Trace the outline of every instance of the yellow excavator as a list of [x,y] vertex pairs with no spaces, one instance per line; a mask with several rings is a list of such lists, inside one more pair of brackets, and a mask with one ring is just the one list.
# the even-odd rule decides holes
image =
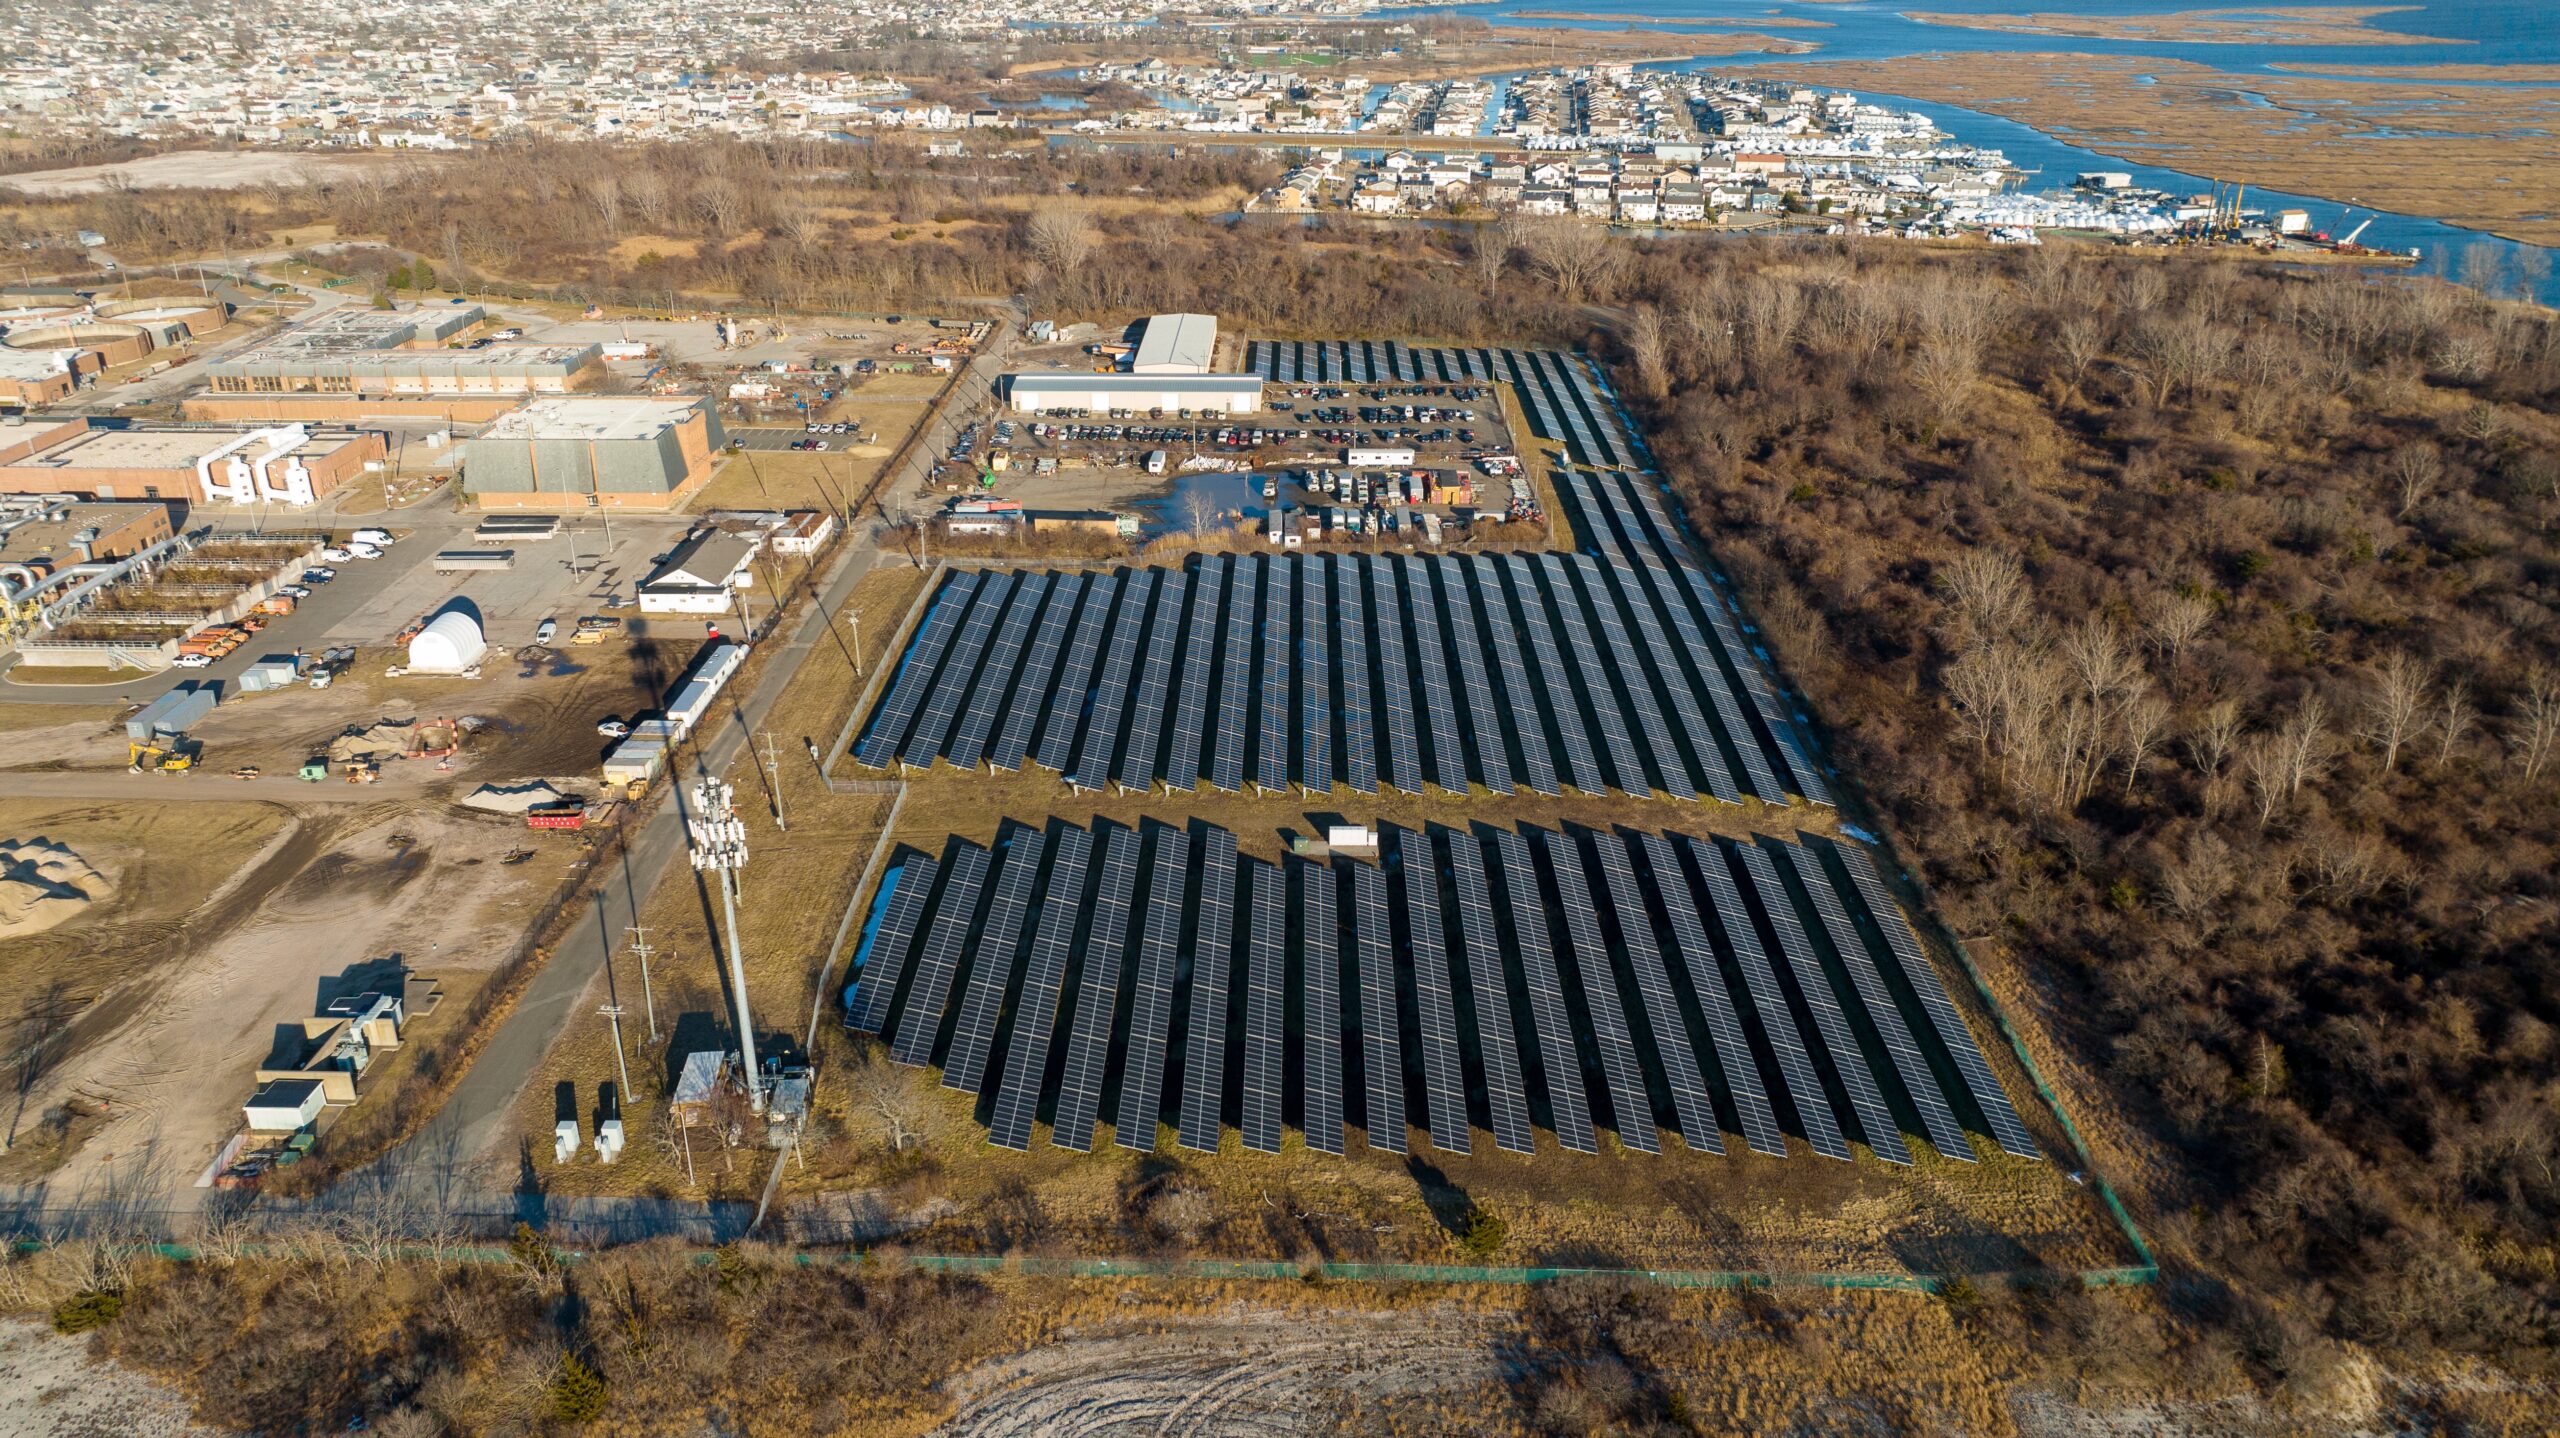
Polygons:
[[195,769],[200,756],[200,746],[181,737],[163,740],[135,741],[129,744],[130,771],[136,773],[184,773]]

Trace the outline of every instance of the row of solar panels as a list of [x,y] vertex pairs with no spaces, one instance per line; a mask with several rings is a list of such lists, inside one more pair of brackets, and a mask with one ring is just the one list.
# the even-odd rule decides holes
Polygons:
[[1361,1126],[1371,1148],[1403,1152],[1416,1122],[1439,1150],[1466,1152],[1479,1125],[1506,1151],[1534,1153],[1533,1127],[1546,1126],[1562,1148],[1592,1153],[1605,1126],[1629,1149],[1658,1153],[1667,1126],[1692,1149],[1723,1153],[1729,1132],[1759,1153],[1785,1157],[1789,1131],[1822,1155],[1849,1160],[1852,1135],[1889,1163],[1910,1163],[1909,1125],[1946,1158],[1973,1161],[1966,1121],[2021,1158],[2039,1153],[1866,852],[1858,846],[1567,829],[1388,831],[1382,865],[1240,858],[1234,835],[1211,825],[1077,828],[1059,821],[1045,831],[1011,825],[991,850],[956,839],[941,857],[905,852],[876,896],[846,995],[849,1026],[884,1037],[897,1062],[941,1065],[944,1085],[981,1095],[995,1144],[1025,1150],[1044,1115],[1058,1147],[1088,1151],[1103,1121],[1121,1146],[1150,1151],[1168,1115],[1183,1147],[1214,1152],[1230,1123],[1247,1149],[1277,1153],[1289,1123],[1318,1151],[1344,1153],[1346,1126]]
[[938,590],[852,754],[865,766],[1047,767],[1080,788],[1215,788],[1401,790],[1580,792],[1830,802],[1829,791],[1718,593],[1701,572],[1641,553],[1613,562],[1594,555],[1203,557],[1188,568],[1079,573],[960,571]]

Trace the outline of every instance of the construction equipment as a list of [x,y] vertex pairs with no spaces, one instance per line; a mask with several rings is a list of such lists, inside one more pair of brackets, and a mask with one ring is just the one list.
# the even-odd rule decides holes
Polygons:
[[130,771],[136,773],[184,773],[194,769],[201,746],[194,746],[181,735],[172,738],[133,742],[129,746]]
[[2366,219],[2360,222],[2344,235],[2334,242],[2333,248],[2337,253],[2355,255],[2368,253],[2367,249],[2358,243],[2358,238],[2373,221],[2373,217],[2369,215]]
[[232,771],[232,777],[241,780],[254,780],[261,777],[262,771],[259,766],[251,765],[244,765],[236,768]]
[[380,766],[371,760],[356,760],[348,762],[345,766],[345,781],[351,784],[371,784],[379,781],[380,775]]
[[314,756],[303,763],[298,772],[298,778],[304,782],[316,783],[325,781],[329,773],[329,763],[325,756]]

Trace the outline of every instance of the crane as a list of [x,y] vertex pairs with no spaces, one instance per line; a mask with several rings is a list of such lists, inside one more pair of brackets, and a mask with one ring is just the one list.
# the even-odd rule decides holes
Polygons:
[[2361,248],[2357,243],[2358,238],[2372,222],[2373,217],[2369,215],[2351,230],[2334,243],[2337,251],[2353,253]]

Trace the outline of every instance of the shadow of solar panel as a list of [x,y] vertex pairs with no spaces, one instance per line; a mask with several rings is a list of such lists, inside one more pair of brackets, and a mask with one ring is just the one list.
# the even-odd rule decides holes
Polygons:
[[1643,752],[1652,754],[1657,778],[1641,781],[1687,802],[1699,798],[1678,746],[1663,717],[1645,661],[1637,651],[1597,561],[1578,556],[1565,564],[1565,570],[1576,578],[1583,606],[1599,620],[1602,666],[1585,665],[1586,677],[1605,686],[1614,678],[1618,697],[1643,741]]
[[1495,718],[1498,728],[1507,718],[1509,730],[1518,736],[1521,781],[1535,792],[1556,797],[1562,793],[1555,766],[1555,757],[1508,598],[1501,568],[1495,561],[1475,560],[1463,564],[1472,597],[1481,602],[1483,632],[1494,655],[1501,679],[1505,709]]
[[1102,872],[1094,903],[1092,928],[1082,955],[1083,965],[1069,1031],[1069,1045],[1054,1111],[1052,1141],[1055,1146],[1090,1153],[1098,1113],[1123,965],[1124,945],[1132,919],[1142,835],[1134,830],[1120,830],[1101,836]]
[[898,982],[905,973],[916,933],[925,915],[938,865],[932,857],[915,853],[883,878],[890,887],[879,924],[856,955],[848,1005],[848,1025],[859,1031],[877,1035],[886,1018]]
[[1068,827],[1060,835],[1023,982],[1009,1052],[1002,1074],[989,1139],[998,1146],[1026,1152],[1037,1111],[1065,975],[1084,908],[1085,878],[1093,836],[1084,828]]
[[1632,797],[1650,797],[1654,788],[1630,731],[1626,717],[1610,682],[1601,639],[1595,634],[1564,555],[1542,555],[1533,582],[1545,589],[1546,601],[1560,621],[1560,642],[1585,708],[1597,728],[1617,786]]
[[[1743,984],[1810,1145],[1818,1154],[1847,1162],[1852,1156],[1816,1069],[1729,866],[1723,848],[1716,843],[1683,837],[1680,841],[1706,890],[1706,911],[1712,913],[1743,978]],[[1657,875],[1669,872],[1657,864]]]

